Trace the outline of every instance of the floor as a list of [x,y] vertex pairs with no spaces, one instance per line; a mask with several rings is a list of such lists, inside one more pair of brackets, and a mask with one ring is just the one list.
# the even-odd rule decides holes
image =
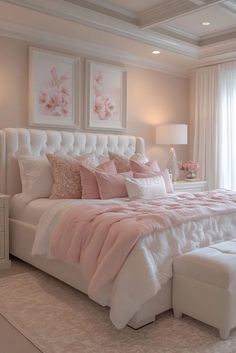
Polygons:
[[[26,338],[16,329],[3,317],[0,314],[0,353],[40,353],[42,352],[38,349]],[[13,276],[19,273],[34,271],[34,268],[24,263],[19,260],[12,258],[12,265],[10,269],[0,271],[0,278],[7,276]]]
[[[108,309],[104,308],[92,301],[85,295],[53,278],[16,259],[12,259],[12,267],[8,270],[0,270],[0,312],[8,318],[9,322],[0,314],[0,353],[42,353],[42,351],[49,353],[165,353],[236,353],[236,329],[232,330],[230,337],[227,341],[220,340],[216,329],[186,316],[179,320],[175,319],[170,311],[160,315],[154,323],[136,331],[127,327],[122,330],[116,330],[110,321]],[[33,341],[31,342],[15,328],[19,327]],[[17,312],[17,319],[13,316]],[[14,321],[14,328],[10,323]]]

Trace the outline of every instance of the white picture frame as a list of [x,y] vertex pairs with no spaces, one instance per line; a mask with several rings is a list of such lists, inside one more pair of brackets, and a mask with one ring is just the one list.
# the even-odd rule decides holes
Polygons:
[[124,67],[92,60],[86,60],[86,83],[85,88],[86,92],[85,99],[85,128],[91,130],[116,131],[124,131],[126,128],[126,114],[127,106],[126,108],[127,94],[127,72]]
[[80,123],[79,117],[81,109],[80,104],[80,95],[79,74],[80,58],[75,56],[67,55],[52,51],[31,47],[29,49],[29,126],[45,127],[68,128],[79,127]]

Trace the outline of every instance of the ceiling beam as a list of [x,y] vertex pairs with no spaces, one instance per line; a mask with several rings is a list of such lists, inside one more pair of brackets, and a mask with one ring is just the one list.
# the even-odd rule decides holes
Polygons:
[[148,28],[156,26],[162,23],[170,21],[174,19],[200,10],[213,5],[224,2],[226,0],[167,0],[156,6],[140,12],[138,13],[139,23],[140,28]]
[[222,7],[227,10],[231,13],[236,13],[236,0],[229,0],[225,2],[224,1],[221,5],[220,3],[221,7]]

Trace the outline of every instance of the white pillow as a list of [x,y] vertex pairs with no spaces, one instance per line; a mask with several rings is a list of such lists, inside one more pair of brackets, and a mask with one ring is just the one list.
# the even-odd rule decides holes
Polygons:
[[20,169],[20,173],[22,186],[23,200],[26,203],[39,198],[47,198],[51,195],[51,191],[53,183],[51,168],[50,164],[46,157],[41,158],[37,157],[30,157],[19,157],[18,161]]
[[165,182],[162,176],[154,176],[156,177],[141,178],[135,179],[137,178],[126,178],[126,186],[128,195],[131,200],[134,199],[152,199],[166,194]]

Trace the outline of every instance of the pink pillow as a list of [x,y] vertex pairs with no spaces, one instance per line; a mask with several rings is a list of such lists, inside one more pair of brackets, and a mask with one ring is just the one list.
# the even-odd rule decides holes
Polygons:
[[97,166],[97,160],[95,154],[92,153],[79,156],[73,157],[65,155],[59,155],[47,154],[47,158],[51,166],[52,171],[53,183],[50,199],[72,199],[81,198],[81,194],[82,192],[81,188],[80,173],[80,164],[82,163],[89,166]]
[[130,160],[130,165],[132,172],[137,173],[144,173],[155,172],[159,172],[160,170],[159,166],[157,162],[158,161],[151,161],[144,164],[136,161]]
[[162,176],[164,180],[165,184],[166,192],[169,193],[173,193],[174,191],[173,183],[172,182],[168,169],[163,170],[165,171],[154,172],[144,173],[134,173],[134,178],[146,178],[156,176]]
[[82,189],[82,199],[99,199],[100,197],[99,193],[97,180],[96,178],[95,171],[99,171],[106,172],[113,174],[117,173],[115,165],[113,161],[108,161],[101,164],[95,168],[90,168],[83,165],[80,166],[80,174]]
[[96,175],[99,190],[100,198],[102,199],[121,198],[126,197],[128,196],[125,182],[125,178],[127,177],[131,178],[133,177],[133,173],[131,171],[117,174],[114,174],[104,173],[96,171],[95,173]]
[[79,169],[80,163],[75,158],[68,156],[64,156],[47,154],[47,157],[52,169],[53,185],[52,187],[50,199],[72,199],[81,198],[81,193],[80,176]]
[[126,156],[118,154],[113,152],[109,152],[109,156],[110,160],[113,160],[114,162],[118,173],[126,172],[131,170],[130,164],[130,160],[133,160],[142,163],[144,163],[148,161],[146,157],[141,153],[136,153],[129,158]]

